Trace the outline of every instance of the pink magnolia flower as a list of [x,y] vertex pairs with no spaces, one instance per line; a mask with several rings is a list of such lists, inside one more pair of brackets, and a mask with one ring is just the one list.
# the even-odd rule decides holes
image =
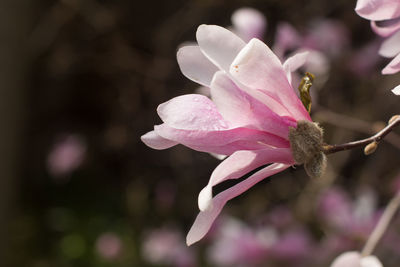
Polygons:
[[232,15],[231,19],[233,26],[233,32],[239,36],[242,39],[247,42],[251,40],[252,38],[256,38],[261,39],[263,36],[267,26],[267,22],[265,16],[259,11],[255,9],[246,7],[247,8],[241,8],[235,11]]
[[354,251],[350,251],[342,254],[335,259],[331,266],[332,267],[383,267],[382,263],[381,263],[377,257],[371,255],[369,256],[364,256],[364,257],[358,252]]
[[355,10],[362,17],[371,21],[371,27],[377,34],[383,37],[388,37],[383,43],[379,51],[379,54],[385,57],[392,58],[394,59],[382,70],[382,74],[393,74],[400,71],[400,1],[396,0],[358,0]]
[[[290,58],[283,64],[266,44],[257,39],[252,39],[247,43],[231,32],[221,27],[212,25],[200,25],[196,34],[198,45],[182,47],[177,54],[178,63],[184,75],[199,84],[210,88],[211,99],[203,95],[191,94],[176,97],[160,105],[156,110],[164,123],[154,126],[154,130],[140,137],[144,143],[153,149],[165,149],[180,144],[199,151],[229,156],[213,172],[208,184],[199,194],[199,204],[200,212],[187,236],[187,241],[189,245],[201,239],[207,232],[227,201],[239,195],[260,181],[291,166],[294,162],[288,138],[289,127],[296,127],[298,120],[311,121],[310,117],[289,82],[290,74],[305,61],[306,53],[298,54]],[[270,164],[234,186],[212,197],[212,187],[229,179],[237,179],[251,171],[266,164]]]

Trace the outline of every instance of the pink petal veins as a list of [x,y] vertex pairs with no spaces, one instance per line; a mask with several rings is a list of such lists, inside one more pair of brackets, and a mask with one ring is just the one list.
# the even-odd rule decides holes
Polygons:
[[[216,73],[211,84],[211,96],[219,111],[224,118],[234,127],[244,127],[262,130],[272,133],[286,139],[288,135],[288,127],[291,126],[295,127],[296,126],[285,120],[274,112],[267,106],[239,88],[227,75],[221,71]],[[281,112],[284,112],[283,107]]]
[[[288,147],[289,143],[287,140],[272,134],[254,129],[242,128],[244,127],[222,130],[185,130],[173,128],[166,124],[162,124],[154,127],[156,133],[166,139],[171,140],[192,148],[196,147],[203,148],[201,151],[212,153],[223,154],[220,150],[216,151],[212,148],[226,146],[227,148],[234,143],[241,145],[242,148],[252,150],[270,146],[277,147]],[[241,144],[236,142],[241,142]]]
[[257,39],[252,39],[240,52],[232,63],[230,70],[230,74],[241,83],[248,87],[261,90],[266,94],[272,97],[276,96],[279,101],[289,110],[291,116],[298,120],[311,120],[308,114],[289,83],[282,65],[280,61],[267,45]]
[[190,245],[198,241],[203,238],[210,228],[214,221],[221,211],[226,202],[235,197],[241,194],[260,181],[270,176],[282,171],[291,165],[279,164],[271,164],[271,165],[255,173],[245,180],[226,190],[220,193],[212,199],[212,208],[209,210],[203,211],[199,213],[187,236],[186,241],[187,244]]

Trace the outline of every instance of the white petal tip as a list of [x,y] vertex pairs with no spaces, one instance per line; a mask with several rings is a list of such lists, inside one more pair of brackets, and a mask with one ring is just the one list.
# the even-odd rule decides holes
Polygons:
[[186,240],[186,244],[187,246],[191,246],[192,244],[196,242],[197,241],[194,241],[190,240],[187,236]]
[[391,90],[393,94],[398,95],[400,95],[400,85]]
[[211,210],[213,206],[212,201],[212,187],[210,186],[205,186],[207,187],[203,188],[199,194],[198,200],[198,204],[200,211],[204,211]]

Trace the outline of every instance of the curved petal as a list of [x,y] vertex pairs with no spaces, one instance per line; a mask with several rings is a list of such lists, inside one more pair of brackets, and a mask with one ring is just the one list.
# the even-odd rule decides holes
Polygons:
[[400,16],[400,4],[398,0],[358,0],[355,10],[358,15],[369,20],[375,20],[373,21],[392,19]]
[[220,68],[224,70],[229,70],[229,67],[232,62],[241,49],[245,46],[245,42],[233,33],[226,29],[222,27],[214,25],[200,25],[197,30],[196,34],[196,38],[201,50],[205,55],[208,59]]
[[178,142],[172,141],[164,138],[160,136],[154,131],[151,131],[141,136],[141,139],[143,143],[144,143],[148,146],[154,149],[160,150],[169,148],[178,144]]
[[399,54],[382,70],[382,74],[388,75],[386,74],[392,74],[396,73],[400,71],[400,54]]
[[369,256],[362,257],[360,261],[360,266],[363,267],[383,267],[383,265],[377,257],[373,255],[369,255]]
[[[234,127],[242,127],[253,128],[263,130],[287,139],[289,126],[296,127],[296,123],[291,123],[279,116],[263,103],[243,91],[223,72],[219,71],[215,75],[211,85],[211,96],[221,115]],[[282,114],[286,111],[283,107],[280,107]]]
[[173,128],[166,124],[154,126],[155,132],[162,137],[169,140],[174,141],[197,150],[211,153],[224,154],[227,153],[221,153],[221,149],[215,152],[214,148],[229,147],[234,144],[235,149],[242,147],[242,149],[251,150],[256,148],[272,146],[275,147],[281,147],[285,148],[289,146],[289,142],[287,140],[272,134],[254,129],[243,128],[243,127],[224,130],[186,130]]
[[208,60],[201,51],[198,45],[194,46],[185,46],[180,48],[177,53],[177,60],[180,68],[182,72],[185,76],[191,80],[204,86],[209,87],[214,74],[218,69],[215,65]]
[[[196,145],[192,144],[184,145],[194,150],[202,152],[211,153],[227,156],[231,155],[237,151],[248,150],[250,151],[255,150],[260,150],[270,146],[267,146],[264,144],[257,142],[253,141],[239,140],[240,141],[235,141],[230,143],[219,146],[201,145]],[[289,143],[287,143],[286,148],[289,148]]]
[[201,190],[198,200],[199,210],[204,211],[211,208],[212,198],[212,187],[226,180],[239,178],[257,168],[270,163],[283,163],[291,165],[294,163],[290,148],[267,148],[262,150],[252,151],[238,151],[234,153],[225,160],[219,164],[212,174],[207,186]]
[[282,171],[291,165],[279,164],[272,164],[255,173],[245,180],[226,190],[220,193],[212,199],[212,209],[200,212],[197,217],[188,234],[186,240],[187,245],[190,245],[198,241],[206,235],[214,221],[221,211],[226,202],[237,196],[241,194],[260,181],[270,176]]
[[298,53],[286,59],[286,60],[283,65],[287,78],[290,84],[292,83],[291,73],[295,71],[301,67],[307,62],[307,58],[309,54],[309,52],[307,51],[303,51],[305,52]]
[[236,33],[246,42],[253,38],[262,38],[266,28],[267,22],[265,16],[259,11],[255,9],[251,8],[240,8],[233,13],[231,19]]
[[159,105],[157,111],[162,121],[171,127],[179,129],[192,130],[220,130],[228,128],[228,122],[224,120],[220,113],[218,111],[215,105],[210,99],[203,95],[195,94],[189,94],[176,97]]
[[379,50],[379,54],[384,57],[388,57],[389,58],[394,57],[398,54],[400,53],[400,31],[390,37],[385,40],[382,44]]
[[261,41],[257,39],[252,39],[240,52],[232,63],[230,70],[230,74],[241,83],[251,88],[258,89],[271,96],[276,96],[279,100],[289,111],[294,118],[298,120],[312,120],[295,93],[288,80],[282,65],[280,61],[270,48]]
[[400,18],[395,18],[397,19],[393,19],[385,21],[371,21],[371,27],[375,33],[383,37],[387,37],[391,35],[397,31],[400,30]]

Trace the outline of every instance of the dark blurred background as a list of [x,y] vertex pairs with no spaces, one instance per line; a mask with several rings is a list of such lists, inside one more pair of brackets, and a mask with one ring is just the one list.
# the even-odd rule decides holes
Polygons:
[[[2,0],[0,4],[0,89],[1,143],[0,174],[0,266],[50,267],[85,266],[178,266],[172,261],[152,260],[150,251],[143,247],[153,229],[172,229],[178,233],[177,246],[185,246],[183,239],[197,214],[197,195],[219,161],[208,155],[179,146],[163,151],[151,150],[140,141],[140,137],[161,121],[156,114],[157,105],[179,95],[194,92],[197,86],[180,73],[175,57],[177,47],[185,41],[194,41],[197,26],[204,23],[231,26],[230,15],[242,6],[255,7],[267,17],[268,27],[264,40],[272,45],[279,21],[287,21],[303,34],[316,19],[335,19],[344,24],[349,34],[349,45],[330,61],[329,78],[318,92],[313,118],[324,125],[327,143],[338,143],[366,137],[398,111],[398,99],[388,91],[400,82],[399,75],[382,77],[380,71],[387,61],[378,62],[372,72],[358,76],[347,67],[352,56],[365,44],[375,39],[368,22],[357,16],[354,11],[355,1],[339,0],[247,0],[132,1],[124,0],[46,0],[26,1]],[[318,219],[314,207],[320,191],[333,185],[344,187],[351,197],[362,187],[373,188],[381,208],[393,193],[391,185],[398,173],[399,138],[392,134],[392,144],[382,143],[375,154],[366,158],[360,149],[331,155],[327,177],[322,181],[310,181],[301,167],[284,172],[261,183],[227,205],[223,212],[251,224],[280,204],[287,207],[302,227],[306,228],[316,245],[326,233]],[[213,241],[207,240],[190,247],[188,254],[193,258],[187,266],[216,266],[207,257],[207,249]],[[360,250],[365,239],[365,235],[348,248]],[[277,266],[267,262],[258,266]],[[298,266],[288,263],[279,266]],[[333,254],[326,257],[332,261]]]

